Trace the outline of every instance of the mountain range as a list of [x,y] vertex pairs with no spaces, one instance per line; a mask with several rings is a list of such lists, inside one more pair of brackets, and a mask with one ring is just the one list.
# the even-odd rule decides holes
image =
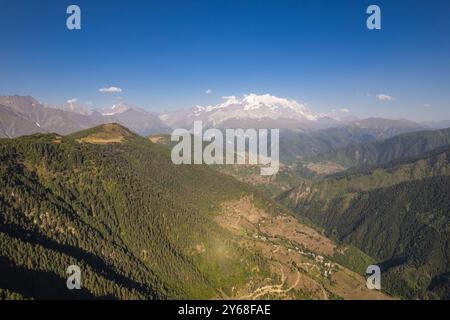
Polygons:
[[[39,134],[13,139],[0,139],[0,273],[0,297],[11,299],[189,299],[262,299],[267,298],[292,299],[391,299],[387,293],[367,290],[361,271],[373,260],[353,246],[338,245],[312,228],[300,222],[294,215],[250,186],[206,166],[177,166],[171,162],[169,149],[137,135],[118,124],[107,124],[66,136],[55,134]],[[82,290],[66,290],[66,267],[77,264],[82,271]]]
[[[0,96],[0,138],[0,158],[0,274],[0,298],[72,298],[163,299],[167,298],[260,299],[268,298],[295,299],[449,299],[450,206],[448,194],[450,183],[450,128],[438,129],[446,123],[420,124],[411,121],[375,118],[354,119],[345,111],[317,114],[297,102],[270,96],[247,95],[242,100],[229,96],[222,105],[157,115],[123,102],[109,108],[95,110],[79,105],[73,100],[59,107],[42,104],[31,97]],[[190,128],[194,120],[202,120],[207,127],[248,126],[280,127],[280,171],[276,176],[260,177],[257,165],[232,166],[174,165],[170,158],[170,132],[175,125]],[[65,268],[72,263],[83,267],[85,280],[83,290],[71,293],[65,289]],[[382,269],[382,292],[366,290],[364,277],[367,265],[378,264]]]
[[323,161],[331,161],[340,164],[345,167],[355,167],[377,165],[385,164],[396,159],[407,157],[413,157],[425,152],[450,144],[450,128],[445,129],[418,131],[395,135],[387,139],[375,141],[369,141],[369,143],[357,143],[327,151],[317,155],[316,159]]
[[280,132],[280,150],[281,156],[285,161],[290,162],[296,159],[307,159],[314,158],[321,154],[326,154],[352,145],[363,144],[379,141],[404,133],[424,130],[425,126],[406,120],[394,120],[378,118],[369,118],[365,119],[343,123],[338,126],[324,129],[301,132],[285,129]]
[[334,118],[327,114],[318,114],[311,111],[306,106],[295,101],[277,97],[267,94],[261,95],[253,94],[249,94],[240,99],[234,96],[224,97],[224,102],[216,105],[212,105],[204,107],[198,106],[190,110],[178,111],[162,114],[160,118],[171,127],[191,128],[194,121],[202,121],[205,127],[226,128],[286,128],[300,130],[326,127],[338,124],[340,120],[336,111],[332,114],[336,117]]
[[48,132],[62,134],[67,134],[96,126],[100,124],[115,122],[119,123],[142,135],[146,135],[169,132],[170,128],[163,123],[156,114],[148,112],[136,107],[133,107],[124,103],[120,103],[107,110],[97,111],[91,110],[79,105],[75,102],[65,104],[59,107],[46,104],[42,104],[32,97],[28,96],[0,96],[0,137],[16,137],[36,133],[41,133]]
[[277,97],[267,94],[263,95],[249,94],[240,99],[234,96],[226,97],[224,102],[216,105],[203,107],[198,106],[189,110],[180,110],[160,114],[147,111],[145,109],[122,102],[116,104],[109,108],[97,109],[81,105],[76,99],[72,99],[59,106],[42,103],[29,96],[0,96],[0,137],[15,137],[40,132],[52,132],[60,134],[66,134],[89,128],[101,124],[116,122],[143,136],[168,133],[175,128],[184,128],[191,129],[194,121],[203,121],[204,127],[227,128],[277,128],[294,133],[304,133],[308,135],[300,137],[303,141],[312,132],[319,131],[311,137],[321,139],[320,135],[327,134],[324,130],[333,128],[328,134],[345,135],[351,139],[351,135],[362,137],[353,142],[367,142],[371,140],[383,139],[401,133],[422,130],[429,128],[441,128],[446,126],[445,121],[420,124],[405,120],[393,120],[377,118],[359,119],[351,115],[347,109],[333,110],[328,113],[315,113],[302,104],[295,101]]

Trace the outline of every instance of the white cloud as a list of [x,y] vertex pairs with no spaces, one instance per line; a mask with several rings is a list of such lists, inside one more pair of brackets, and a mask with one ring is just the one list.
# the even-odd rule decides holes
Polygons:
[[77,102],[79,100],[76,98],[71,99],[67,100],[67,103],[72,104]]
[[204,92],[207,94],[209,94],[213,92],[211,89],[208,89]]
[[112,86],[108,87],[106,87],[99,89],[99,92],[106,93],[118,93],[122,92],[122,89],[118,87]]
[[347,113],[351,111],[347,108],[346,108],[339,109],[340,112]]
[[381,101],[391,101],[395,99],[393,97],[386,94],[379,94],[375,96],[377,97],[377,99]]

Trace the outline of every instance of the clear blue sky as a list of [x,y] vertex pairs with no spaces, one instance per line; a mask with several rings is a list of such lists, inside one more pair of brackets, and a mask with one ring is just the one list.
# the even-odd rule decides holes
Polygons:
[[[196,1],[192,0],[106,1],[98,0],[46,1],[0,0],[0,94],[29,94],[44,102],[61,103],[74,97],[83,103],[91,100],[96,107],[105,107],[121,99],[154,111],[171,110],[183,107],[219,103],[222,96],[250,93],[268,93],[306,103],[312,110],[320,112],[346,107],[359,116],[382,116],[417,120],[450,119],[450,0],[413,1],[347,0],[342,1],[228,0]],[[371,4],[380,5],[382,12],[382,31],[369,31],[366,27],[366,7]],[[77,3],[82,9],[82,31],[66,30],[66,7]],[[99,93],[98,88],[116,85],[124,90],[119,94]],[[376,94],[385,94],[395,98],[391,101],[377,99]],[[206,95],[207,88],[214,92]]]

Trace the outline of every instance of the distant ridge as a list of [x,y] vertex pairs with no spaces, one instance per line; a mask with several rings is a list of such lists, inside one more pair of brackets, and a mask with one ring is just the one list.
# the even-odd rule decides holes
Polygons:
[[367,144],[356,144],[319,155],[317,159],[336,162],[347,167],[352,167],[376,165],[387,163],[393,160],[405,157],[413,157],[442,146],[450,144],[450,128],[445,129],[420,131],[401,134],[385,140],[372,142]]
[[280,196],[279,200],[295,210],[300,216],[310,219],[317,225],[324,228],[329,236],[349,244],[353,244],[377,260],[382,269],[383,283],[389,290],[409,299],[450,299],[450,280],[447,276],[450,270],[449,250],[450,236],[450,198],[448,194],[450,187],[450,144],[414,157],[397,159],[383,165],[351,170],[333,175],[319,181],[311,182],[306,181]]
[[30,96],[19,96],[0,96],[0,136],[12,138],[35,133],[53,132],[64,135],[76,132],[85,129],[91,128],[100,124],[116,122],[122,124],[138,134],[145,136],[157,133],[167,133],[171,130],[159,119],[157,115],[137,108],[133,108],[123,104],[118,112],[103,115],[98,112],[90,110],[74,102],[65,104],[61,107],[55,107],[39,103],[37,100]]

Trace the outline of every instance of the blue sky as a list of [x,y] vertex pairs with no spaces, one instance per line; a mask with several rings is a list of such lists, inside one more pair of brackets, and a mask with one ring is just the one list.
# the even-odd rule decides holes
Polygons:
[[[267,93],[305,103],[314,111],[323,112],[333,109],[347,108],[360,117],[377,116],[418,120],[450,119],[450,1],[379,0],[309,1],[220,0],[198,1],[188,0],[80,1],[46,1],[0,0],[0,94],[29,94],[44,102],[61,103],[74,97],[83,103],[90,101],[97,107],[109,106],[121,99],[154,111],[159,111],[219,103],[222,96]],[[82,13],[82,31],[69,31],[66,27],[66,7],[71,4],[80,5]],[[366,8],[371,4],[380,5],[382,13],[382,30],[371,31],[366,28]],[[100,93],[98,89],[109,86],[121,87],[123,92],[114,94]],[[390,95],[394,100],[378,100],[377,94]],[[207,88],[213,91],[206,95]]]

